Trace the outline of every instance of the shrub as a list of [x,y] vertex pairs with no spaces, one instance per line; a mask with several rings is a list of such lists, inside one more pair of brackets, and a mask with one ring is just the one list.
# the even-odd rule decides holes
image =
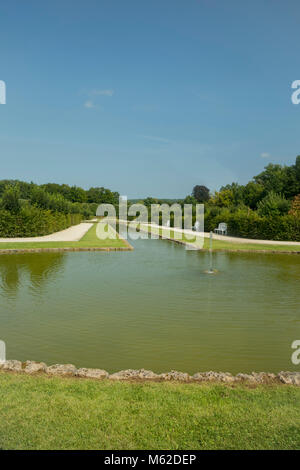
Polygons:
[[36,207],[23,207],[16,215],[6,210],[0,210],[0,237],[28,237],[48,235],[54,232],[62,230],[81,222],[82,218],[82,214],[65,214],[58,212],[53,212],[49,210],[43,210]]
[[298,194],[293,200],[290,212],[288,212],[292,215],[297,216],[297,215],[300,216],[300,194]]
[[287,214],[291,206],[290,202],[280,195],[272,191],[271,190],[258,204],[258,214],[262,216],[271,216],[282,215]]
[[18,186],[6,186],[2,196],[1,204],[1,208],[14,214],[15,214],[19,212],[21,208],[20,199],[20,191]]

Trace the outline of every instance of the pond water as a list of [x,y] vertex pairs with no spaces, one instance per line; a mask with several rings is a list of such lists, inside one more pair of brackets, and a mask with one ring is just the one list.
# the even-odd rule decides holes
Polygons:
[[214,266],[219,272],[215,275],[204,274],[209,265],[208,253],[186,251],[182,246],[163,240],[137,240],[132,243],[136,249],[132,252],[101,253],[91,252],[0,255],[0,338],[7,343],[7,358],[23,360],[31,359],[49,363],[71,363],[80,366],[104,368],[110,372],[128,368],[145,368],[160,372],[175,369],[191,373],[210,370],[236,372],[299,370],[291,361],[291,343],[300,337],[300,257],[296,255],[223,253],[214,253]]

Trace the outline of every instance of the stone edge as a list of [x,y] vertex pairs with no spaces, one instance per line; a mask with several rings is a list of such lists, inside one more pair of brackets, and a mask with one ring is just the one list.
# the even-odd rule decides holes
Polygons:
[[131,369],[124,370],[111,374],[102,369],[84,368],[77,368],[72,364],[56,364],[49,366],[43,362],[27,361],[23,363],[17,360],[7,360],[0,363],[0,371],[9,372],[25,373],[30,375],[43,374],[50,376],[65,376],[101,380],[105,379],[121,381],[140,381],[196,383],[209,383],[236,384],[245,383],[251,385],[270,384],[280,384],[300,386],[300,372],[281,371],[278,374],[263,372],[247,374],[240,373],[233,375],[227,372],[216,372],[212,371],[206,372],[199,372],[192,375],[182,372],[173,370],[165,373],[157,374],[150,370],[140,369],[137,370]]

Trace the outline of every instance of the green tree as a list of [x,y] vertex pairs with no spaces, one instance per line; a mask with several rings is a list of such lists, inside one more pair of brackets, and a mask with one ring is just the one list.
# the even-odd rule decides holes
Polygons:
[[189,204],[196,205],[198,201],[197,201],[195,197],[191,195],[189,195],[183,200],[183,204]]
[[197,185],[193,187],[192,195],[199,203],[203,203],[208,201],[209,199],[209,189],[205,186],[201,185]]
[[19,188],[16,184],[15,186],[7,186],[2,195],[1,204],[1,208],[15,214],[19,212],[21,208],[20,199],[20,192]]
[[243,188],[243,200],[244,204],[252,209],[256,209],[259,202],[266,195],[266,191],[263,185],[259,183],[253,181],[248,182]]
[[286,167],[281,166],[283,165],[269,163],[271,164],[266,166],[264,171],[258,175],[254,177],[254,181],[262,185],[265,189],[267,193],[273,191],[278,194],[284,194],[284,191],[287,185],[288,178],[287,177]]
[[278,216],[286,214],[289,212],[291,205],[290,201],[287,200],[282,196],[271,191],[258,203],[258,209],[257,211],[259,215],[264,216]]
[[99,204],[103,203],[107,203],[115,205],[119,204],[118,203],[119,197],[119,193],[117,192],[113,192],[110,190],[103,187],[91,187],[87,192],[87,202],[91,203],[95,203]]
[[76,202],[82,203],[86,202],[87,198],[87,196],[85,190],[80,187],[74,186],[72,186],[68,197],[71,201],[75,203]]
[[234,199],[233,193],[231,189],[224,189],[218,192],[215,192],[214,196],[210,199],[211,203],[217,206],[222,207],[229,207],[233,205]]

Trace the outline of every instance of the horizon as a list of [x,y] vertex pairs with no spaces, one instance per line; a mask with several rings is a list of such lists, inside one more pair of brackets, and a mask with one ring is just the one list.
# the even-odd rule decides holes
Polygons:
[[223,3],[219,1],[193,1],[188,6],[177,0],[144,4],[135,0],[124,3],[118,0],[110,4],[89,0],[82,7],[81,2],[59,1],[43,4],[35,0],[25,4],[12,0],[9,4],[1,5],[0,41],[2,56],[0,78],[6,85],[6,104],[0,104],[2,166],[1,179],[15,179],[43,184],[53,181],[85,188],[103,186],[135,199],[161,194],[160,199],[183,199],[197,183],[207,186],[212,192],[231,182],[247,183],[269,163],[292,165],[299,153],[298,130],[300,107],[292,103],[292,83],[300,77],[295,52],[298,37],[297,14],[300,10],[299,4],[293,0],[278,5],[269,0],[263,4],[257,0],[246,5],[234,0]]

